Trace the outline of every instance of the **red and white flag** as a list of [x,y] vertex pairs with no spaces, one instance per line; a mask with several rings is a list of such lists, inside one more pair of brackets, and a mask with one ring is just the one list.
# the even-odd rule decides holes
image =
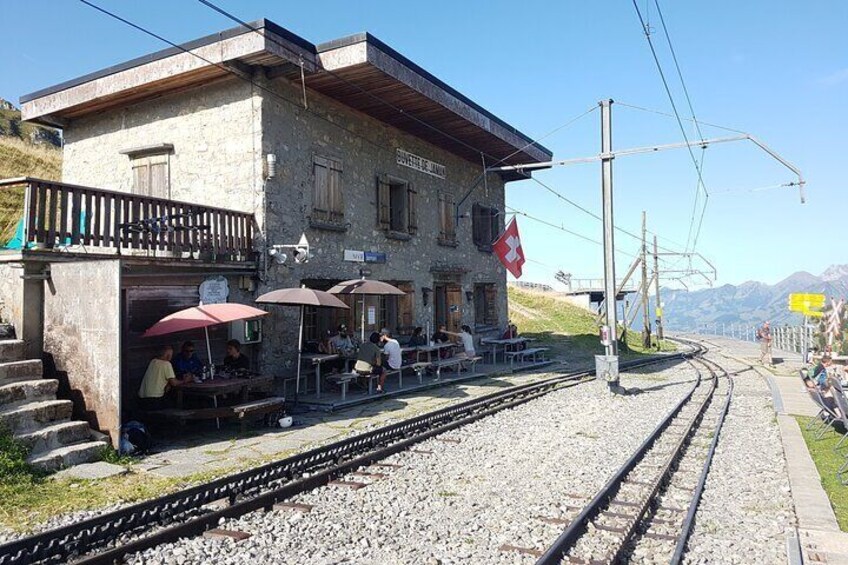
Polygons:
[[525,262],[525,258],[522,248],[516,220],[514,216],[505,230],[493,244],[493,249],[501,262],[506,268],[516,279],[521,277],[522,273],[522,267]]

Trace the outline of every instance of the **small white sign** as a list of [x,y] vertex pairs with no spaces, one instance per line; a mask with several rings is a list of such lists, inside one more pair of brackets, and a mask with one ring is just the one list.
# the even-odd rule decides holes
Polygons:
[[365,262],[365,252],[356,250],[349,250],[345,249],[344,252],[344,261],[353,262]]
[[369,306],[367,310],[367,321],[368,325],[372,325],[376,324],[376,307],[372,306]]
[[200,300],[202,304],[211,304],[226,303],[229,295],[229,287],[227,279],[221,276],[207,278],[200,284],[199,289]]
[[398,147],[396,155],[396,163],[442,179],[446,178],[446,166],[408,152]]

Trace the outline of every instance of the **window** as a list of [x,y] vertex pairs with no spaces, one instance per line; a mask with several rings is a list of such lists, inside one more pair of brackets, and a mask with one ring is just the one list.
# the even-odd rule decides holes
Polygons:
[[310,224],[314,227],[321,227],[342,226],[344,217],[344,204],[341,186],[342,166],[341,161],[318,156],[313,156],[313,195],[312,214],[310,218]]
[[453,246],[457,246],[455,224],[455,205],[453,195],[445,192],[439,192],[439,207],[440,229],[438,242],[440,245]]
[[480,251],[484,251],[491,252],[493,242],[500,234],[500,213],[496,208],[486,207],[479,204],[474,204],[472,208],[472,223],[473,241]]
[[495,284],[491,283],[484,283],[474,285],[475,326],[483,326],[498,326],[497,297],[497,289]]
[[417,230],[417,192],[409,182],[386,175],[379,175],[377,182],[377,219],[378,227],[386,231],[387,235],[400,239],[407,239],[409,235],[414,235]]
[[140,195],[166,199],[170,198],[170,155],[174,150],[174,145],[166,143],[162,143],[120,151],[129,157],[132,174],[132,193]]
[[166,199],[170,197],[169,169],[168,165],[169,155],[154,155],[131,160],[133,177],[133,193],[140,195]]

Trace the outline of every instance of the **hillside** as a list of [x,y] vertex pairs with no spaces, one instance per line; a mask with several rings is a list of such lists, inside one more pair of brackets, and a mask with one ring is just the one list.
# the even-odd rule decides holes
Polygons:
[[16,138],[34,145],[42,145],[56,147],[61,147],[61,136],[58,130],[40,125],[27,123],[21,121],[21,113],[12,103],[0,98],[0,136],[6,137]]
[[[555,294],[522,289],[509,285],[508,290],[510,319],[517,325],[520,335],[537,339],[539,345],[551,348],[552,356],[569,362],[593,363],[593,355],[605,353],[599,341],[599,332],[595,314],[590,311],[573,304]],[[630,331],[627,342],[632,345],[632,351],[621,351],[623,357],[641,353],[641,348],[637,347],[640,340],[638,333]],[[664,343],[664,350],[672,348]]]
[[818,276],[802,271],[797,272],[774,285],[751,281],[736,285],[724,285],[719,287],[690,292],[678,290],[666,290],[663,294],[665,320],[666,328],[679,331],[692,331],[704,325],[710,327],[714,324],[735,324],[758,325],[767,319],[777,324],[800,324],[800,315],[788,311],[787,305],[788,295],[792,293],[822,293],[828,296],[848,297],[848,265],[834,265]]
[[[62,154],[61,150],[48,145],[35,145],[14,137],[0,136],[0,179],[28,176],[53,180],[61,180],[61,168]],[[5,244],[12,236],[23,209],[23,189],[1,189],[0,194],[0,245]]]

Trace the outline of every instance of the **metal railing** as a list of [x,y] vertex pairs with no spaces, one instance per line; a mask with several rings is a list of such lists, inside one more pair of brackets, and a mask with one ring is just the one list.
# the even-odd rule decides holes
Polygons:
[[24,219],[22,249],[69,251],[83,246],[87,252],[121,254],[123,250],[167,251],[178,254],[184,252],[211,255],[215,260],[252,261],[255,224],[253,214],[178,201],[30,178],[0,180],[0,190],[23,188]]
[[[814,345],[815,328],[811,326],[798,326],[784,325],[784,326],[771,326],[772,342],[772,347],[779,350],[803,354],[805,342],[808,346]],[[756,342],[757,329],[761,326],[732,323],[713,323],[703,325],[697,330],[700,334],[721,336],[744,341]],[[806,330],[806,342],[804,334]]]

